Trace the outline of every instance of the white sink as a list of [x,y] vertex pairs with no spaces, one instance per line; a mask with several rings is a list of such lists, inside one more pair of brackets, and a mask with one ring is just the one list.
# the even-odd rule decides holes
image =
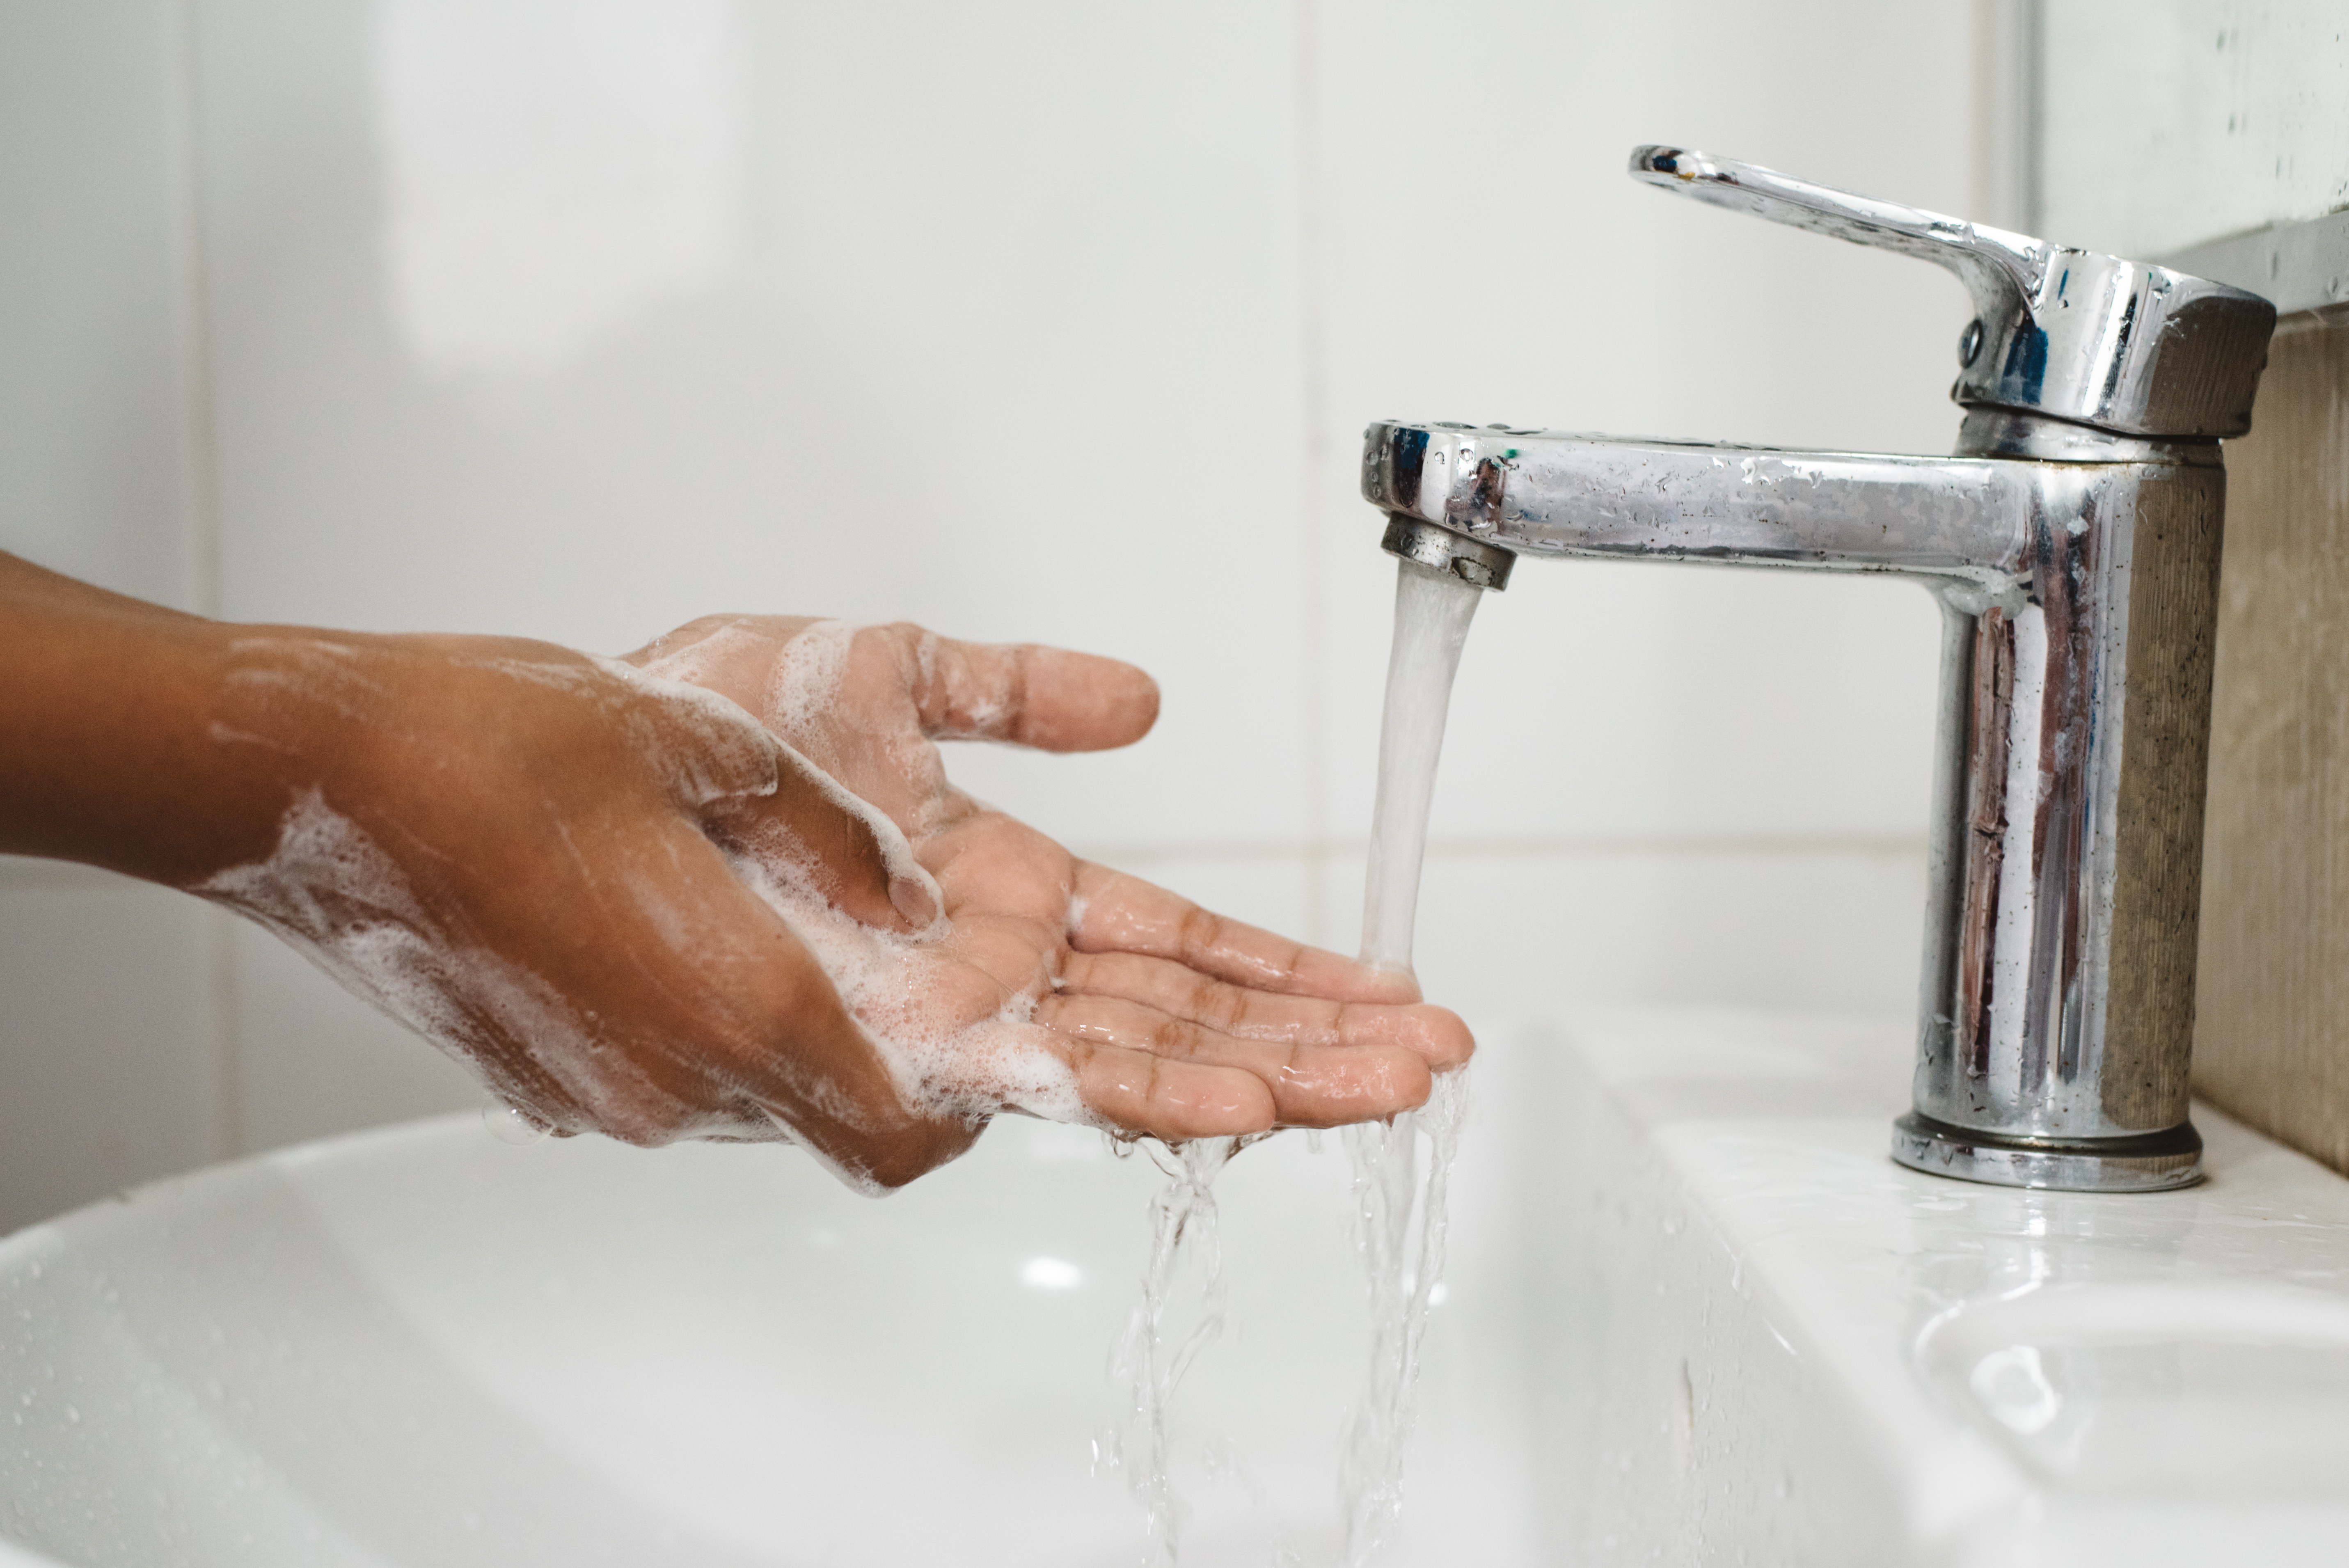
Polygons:
[[[587,1140],[511,1148],[466,1117],[335,1140],[149,1188],[0,1242],[0,1535],[63,1564],[1009,1564],[1097,1568],[1142,1559],[1140,1514],[1117,1474],[1091,1475],[1092,1441],[1115,1411],[1107,1358],[1134,1302],[1156,1172],[1071,1130],[1007,1121],[963,1161],[880,1203],[854,1197],[789,1150],[689,1147],[648,1154]],[[1908,1075],[1903,1026],[1687,1014],[1487,1029],[1456,1191],[1454,1269],[1433,1324],[1398,1566],[1695,1562],[1992,1564],[2338,1561],[2349,1502],[2349,1184],[2202,1109],[2211,1181],[2185,1193],[2083,1198],[1965,1186],[1894,1168],[1883,1150]],[[1233,1331],[1202,1356],[1177,1402],[1178,1480],[1195,1506],[1183,1561],[1262,1568],[1284,1539],[1309,1565],[1333,1559],[1336,1434],[1361,1378],[1363,1295],[1345,1233],[1346,1163],[1291,1135],[1244,1153],[1219,1182]]]

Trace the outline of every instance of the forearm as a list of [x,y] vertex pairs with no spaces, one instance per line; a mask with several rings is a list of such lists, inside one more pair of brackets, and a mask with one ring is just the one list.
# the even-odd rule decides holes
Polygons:
[[[983,649],[895,629],[728,617],[636,671],[521,638],[361,634],[216,623],[114,595],[0,556],[0,851],[78,861],[194,891],[264,922],[350,988],[478,1068],[496,1091],[550,1126],[654,1143],[688,1136],[802,1139],[844,1169],[891,1184],[954,1156],[1003,1105],[1084,1113],[1171,1140],[1389,1116],[1424,1096],[1431,1071],[1465,1059],[1467,1033],[1437,1009],[1408,1006],[1409,985],[1207,915],[1167,892],[1081,866],[1048,838],[951,789],[933,738],[991,738],[1085,750],[1136,739],[1156,710],[1155,687],[1131,667],[1043,649]],[[826,969],[858,976],[854,1016]],[[898,893],[921,881],[918,912]]]
[[188,886],[222,868],[266,853],[290,791],[284,761],[222,740],[218,714],[233,627],[96,589],[0,552],[0,851],[82,861],[172,885]]

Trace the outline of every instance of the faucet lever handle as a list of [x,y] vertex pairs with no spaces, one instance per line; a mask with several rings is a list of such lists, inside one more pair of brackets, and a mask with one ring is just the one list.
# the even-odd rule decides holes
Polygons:
[[2127,435],[2176,438],[2210,438],[2244,434],[2276,315],[2272,304],[2252,294],[2163,268],[2091,253],[1921,210],[1844,192],[1757,166],[1670,146],[1635,148],[1630,164],[1634,179],[1722,207],[1934,263],[1956,273],[1968,286],[1977,315],[1961,338],[1956,402],[2032,411]]

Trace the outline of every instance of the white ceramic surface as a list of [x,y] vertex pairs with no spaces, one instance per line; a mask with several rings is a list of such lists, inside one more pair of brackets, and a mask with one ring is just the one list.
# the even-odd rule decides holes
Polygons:
[[2209,1180],[2180,1193],[2064,1195],[1965,1184],[1899,1170],[1885,1157],[1887,1122],[1907,1104],[1907,1029],[1685,1016],[1619,1019],[1568,1032],[1558,1050],[1586,1089],[1561,1101],[1554,1132],[1576,1179],[1543,1182],[1537,1295],[1572,1331],[1544,1336],[1545,1469],[1581,1492],[1568,1562],[1696,1561],[2032,1565],[2338,1563],[2349,1517],[2341,1390],[2349,1320],[2349,1181],[2199,1106]]
[[[512,1148],[462,1118],[354,1136],[154,1187],[0,1243],[0,1529],[78,1568],[157,1563],[1112,1564],[1139,1559],[1138,1516],[1116,1476],[1090,1477],[1090,1442],[1113,1408],[1106,1354],[1133,1301],[1153,1172],[1071,1130],[1008,1123],[965,1161],[880,1204],[853,1197],[786,1150],[688,1147],[649,1155],[589,1140]],[[1971,1187],[1898,1170],[1884,1156],[1886,1120],[1904,1098],[1904,1028],[1812,1018],[1682,1013],[1523,1028],[1489,1041],[1460,1174],[1455,1269],[1431,1330],[1424,1409],[1396,1565],[1688,1562],[1950,1565],[2333,1562],[2348,1518],[2349,1184],[2205,1110],[2211,1181],[2186,1193],[2084,1198]],[[1177,1407],[1182,1480],[1198,1506],[1185,1563],[1263,1564],[1282,1530],[1308,1564],[1330,1561],[1334,1434],[1360,1373],[1361,1293],[1343,1236],[1344,1161],[1292,1136],[1244,1154],[1220,1183],[1233,1332],[1202,1356]]]
[[2046,89],[2041,178],[2048,238],[2127,256],[2159,256],[2227,234],[2321,216],[2349,204],[2349,30],[2340,6],[2315,0],[2240,8],[2197,0],[2069,0],[2044,9],[2042,74]]
[[[16,1236],[0,1253],[0,1527],[68,1564],[909,1564],[1102,1565],[1141,1560],[1141,1515],[1118,1475],[1092,1476],[1092,1442],[1116,1408],[1105,1365],[1135,1301],[1156,1174],[1145,1159],[1114,1160],[1096,1134],[1025,1122],[997,1128],[964,1162],[880,1203],[851,1194],[792,1150],[696,1146],[647,1154],[595,1140],[511,1147],[469,1115],[348,1137],[163,1184]],[[1177,1408],[1178,1474],[1197,1504],[1185,1562],[1263,1564],[1283,1526],[1309,1563],[1330,1560],[1338,1428],[1361,1378],[1362,1292],[1344,1233],[1348,1168],[1334,1143],[1317,1157],[1296,1137],[1246,1153],[1220,1184],[1233,1333],[1202,1356]],[[1457,1563],[1450,1543],[1473,1539],[1485,1562],[1538,1563],[1539,1492],[1527,1482],[1512,1247],[1488,1236],[1505,1191],[1471,1175],[1462,1211],[1463,1265],[1442,1308],[1413,1521],[1396,1563]]]

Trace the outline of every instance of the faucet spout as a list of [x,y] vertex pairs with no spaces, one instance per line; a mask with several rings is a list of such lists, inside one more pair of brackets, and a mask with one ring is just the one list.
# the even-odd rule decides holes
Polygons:
[[1509,551],[1540,555],[1662,560],[1933,575],[1972,582],[1995,591],[2023,574],[2034,515],[2049,500],[2040,466],[1975,457],[1939,458],[1817,451],[1391,422],[1370,426],[1365,438],[1363,494],[1390,513],[1412,516]]
[[1378,423],[1366,431],[1362,493],[1390,515],[1387,547],[1464,577],[1516,555],[1679,562],[1901,575],[1932,590],[1944,619],[1914,1109],[1895,1132],[1895,1158],[1922,1169],[2011,1184],[2115,1191],[2174,1186],[2196,1179],[2200,1142],[2187,1117],[2200,845],[2223,477],[2213,441],[2154,442],[1996,410],[1968,417],[1959,456],[1940,458],[1786,450],[1435,424]]
[[2200,1141],[2188,1116],[2203,822],[2224,480],[2219,439],[2245,433],[2276,312],[2266,299],[2202,279],[1847,193],[1702,152],[1651,145],[1632,153],[1634,177],[1695,200],[1943,264],[1967,282],[1976,311],[1959,338],[1961,434],[1952,458],[1775,449],[1440,423],[1379,422],[1366,431],[1361,490],[1388,518],[1386,549],[1487,589],[1502,586],[1517,555],[1681,562],[1901,575],[1933,591],[1944,626],[1913,1111],[1895,1124],[1892,1157],[1915,1169],[2008,1185],[2119,1191],[2178,1187],[2199,1179]]

